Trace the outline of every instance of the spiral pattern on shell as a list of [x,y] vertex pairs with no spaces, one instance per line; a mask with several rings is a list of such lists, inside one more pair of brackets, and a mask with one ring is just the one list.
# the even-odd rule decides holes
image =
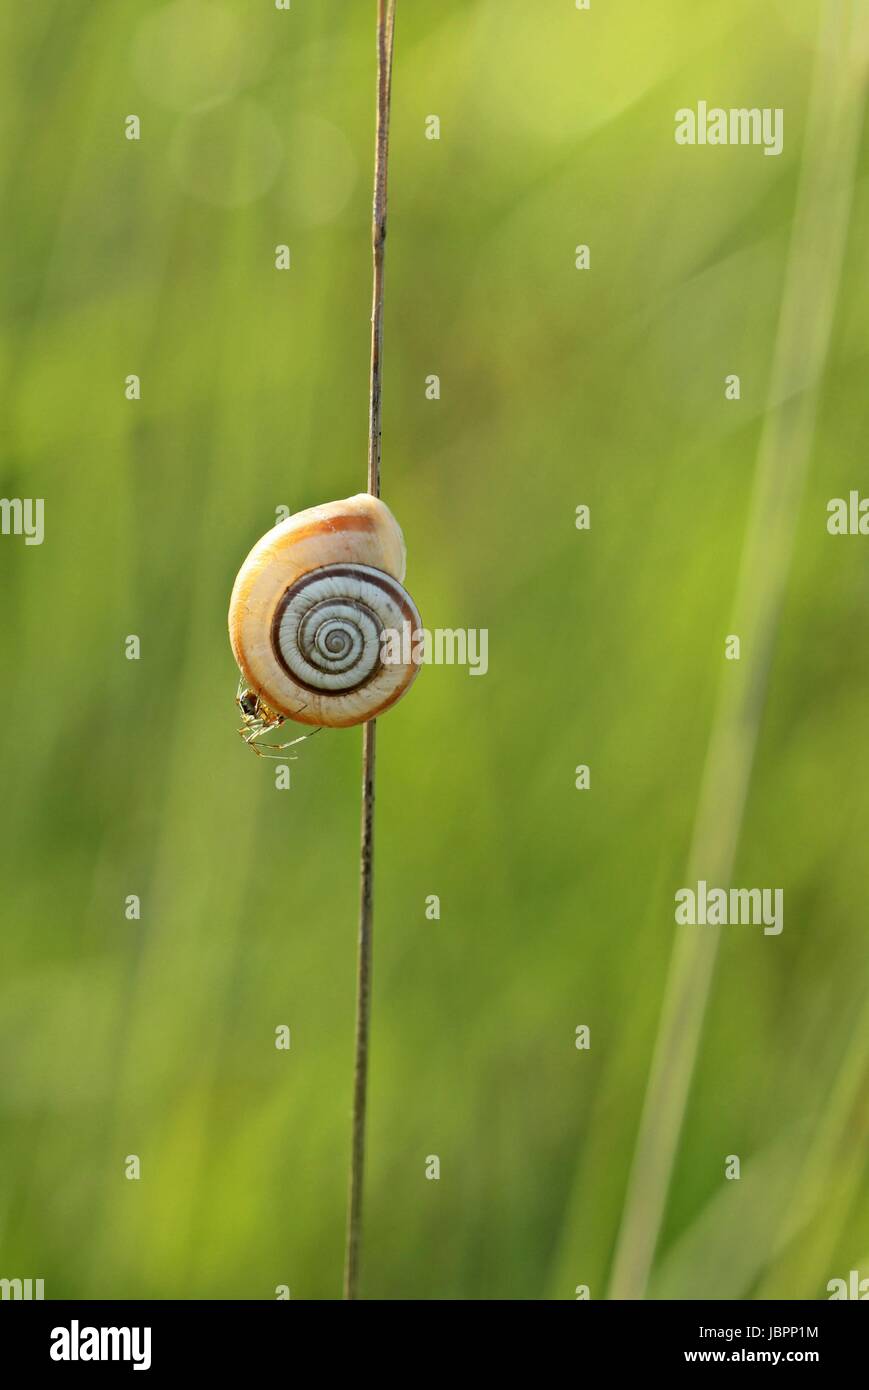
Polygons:
[[364,565],[332,565],[316,569],[288,588],[275,611],[272,628],[273,645],[280,664],[295,681],[313,691],[349,692],[360,689],[379,673],[382,663],[382,635],[384,631],[401,633],[418,618],[401,585],[385,573]]
[[[237,576],[230,605],[229,626],[233,651],[246,683],[272,711],[303,723],[342,727],[370,720],[396,702],[415,679],[419,668],[411,659],[412,642],[404,639],[419,630],[421,621],[412,599],[402,586],[406,553],[400,529],[388,508],[377,497],[365,494],[298,513],[266,534],[251,551]],[[384,661],[384,634],[396,633],[400,641],[389,643],[389,659]]]

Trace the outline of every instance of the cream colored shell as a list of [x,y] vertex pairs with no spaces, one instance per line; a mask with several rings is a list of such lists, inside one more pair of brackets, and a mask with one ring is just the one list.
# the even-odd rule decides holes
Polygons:
[[422,625],[414,603],[401,585],[405,572],[406,553],[401,529],[386,504],[368,493],[302,511],[273,528],[258,541],[239,570],[230,601],[229,630],[233,652],[246,683],[271,709],[291,719],[311,725],[345,727],[369,720],[397,702],[419,672],[410,657],[411,641],[405,642],[401,661],[382,662],[381,636],[383,629],[414,632]]

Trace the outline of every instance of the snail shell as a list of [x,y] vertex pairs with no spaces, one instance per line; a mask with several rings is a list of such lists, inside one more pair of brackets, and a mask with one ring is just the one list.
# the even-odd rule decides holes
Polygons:
[[268,531],[251,550],[236,578],[228,611],[231,647],[246,683],[273,711],[301,723],[342,728],[370,720],[394,704],[411,685],[419,671],[402,642],[402,661],[382,662],[382,631],[414,632],[422,625],[416,607],[402,585],[407,554],[400,528],[386,504],[368,493],[301,511]]

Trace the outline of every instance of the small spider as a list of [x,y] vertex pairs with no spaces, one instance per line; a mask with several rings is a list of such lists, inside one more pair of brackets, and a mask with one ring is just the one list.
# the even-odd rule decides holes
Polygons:
[[239,684],[236,700],[242,716],[243,726],[238,732],[248,746],[259,756],[278,757],[286,750],[306,740],[322,730],[316,728],[309,733],[283,743],[271,743],[266,740],[266,735],[281,728],[286,721],[285,717],[272,709],[242,680]]

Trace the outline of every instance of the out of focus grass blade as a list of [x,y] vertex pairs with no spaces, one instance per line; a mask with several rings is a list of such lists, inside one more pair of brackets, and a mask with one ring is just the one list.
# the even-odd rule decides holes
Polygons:
[[[869,19],[862,5],[826,0],[823,15],[800,189],[777,340],[768,411],[761,440],[751,516],[744,545],[733,628],[741,636],[743,657],[726,675],[720,694],[695,823],[686,882],[730,883],[763,712],[767,680],[813,439],[820,379],[825,365],[848,227],[856,157],[865,101],[866,45]],[[625,1299],[644,1297],[658,1240],[709,999],[719,942],[719,930],[688,928],[677,934],[612,1274],[610,1297]]]

